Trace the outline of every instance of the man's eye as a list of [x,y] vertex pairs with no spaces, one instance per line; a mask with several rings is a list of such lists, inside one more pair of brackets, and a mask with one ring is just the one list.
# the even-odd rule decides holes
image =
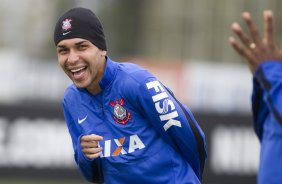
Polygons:
[[59,54],[63,54],[67,52],[67,49],[58,49],[58,52]]
[[87,48],[87,45],[79,45],[78,47],[79,49],[83,49]]

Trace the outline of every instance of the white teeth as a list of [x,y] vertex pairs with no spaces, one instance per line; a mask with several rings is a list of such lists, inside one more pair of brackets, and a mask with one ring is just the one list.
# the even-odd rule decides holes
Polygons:
[[71,72],[73,72],[74,73],[82,70],[86,68],[85,67],[81,67],[81,68],[71,70]]

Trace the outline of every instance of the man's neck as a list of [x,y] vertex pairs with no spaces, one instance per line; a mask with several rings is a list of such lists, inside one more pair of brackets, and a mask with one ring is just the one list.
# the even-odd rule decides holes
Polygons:
[[87,89],[91,94],[95,95],[102,91],[101,87],[100,87],[99,83],[102,79],[103,78],[106,65],[106,58],[103,58],[103,60],[101,60],[101,66],[99,72],[98,70],[98,74],[97,77],[93,83],[94,85],[88,87]]

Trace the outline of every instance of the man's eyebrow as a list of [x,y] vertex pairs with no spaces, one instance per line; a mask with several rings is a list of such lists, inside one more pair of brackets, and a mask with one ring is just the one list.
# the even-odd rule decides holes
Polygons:
[[62,45],[57,45],[57,48],[66,48],[66,46]]
[[[75,42],[76,47],[78,45],[84,44],[82,43],[86,43],[89,42],[84,40],[76,43]],[[66,48],[68,46],[62,45],[57,45],[57,48]]]
[[87,43],[87,41],[81,41],[74,44],[76,45],[80,45],[84,43]]

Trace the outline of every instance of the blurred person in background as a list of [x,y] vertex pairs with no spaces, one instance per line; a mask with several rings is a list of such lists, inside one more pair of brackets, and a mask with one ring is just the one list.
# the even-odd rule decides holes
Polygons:
[[239,38],[241,43],[237,41],[232,37],[229,38],[229,42],[238,53],[245,58],[253,75],[253,85],[252,104],[254,127],[256,133],[261,143],[260,164],[258,174],[258,183],[263,184],[282,184],[282,177],[281,173],[282,169],[282,52],[275,44],[273,33],[273,16],[272,11],[266,10],[264,13],[264,34],[262,38],[248,11],[242,14],[243,19],[246,23],[248,29],[248,33],[243,31],[239,24],[235,21],[232,25],[231,28]]
[[206,146],[204,134],[189,109],[175,98],[172,92],[162,84],[159,80],[146,70],[134,64],[114,62],[107,54],[107,48],[102,26],[96,15],[91,10],[83,8],[73,8],[64,13],[57,21],[54,32],[54,40],[57,50],[59,64],[73,83],[66,89],[63,99],[63,109],[65,118],[72,140],[75,160],[84,177],[91,182],[104,183],[154,183],[173,184],[200,183],[206,159]]

